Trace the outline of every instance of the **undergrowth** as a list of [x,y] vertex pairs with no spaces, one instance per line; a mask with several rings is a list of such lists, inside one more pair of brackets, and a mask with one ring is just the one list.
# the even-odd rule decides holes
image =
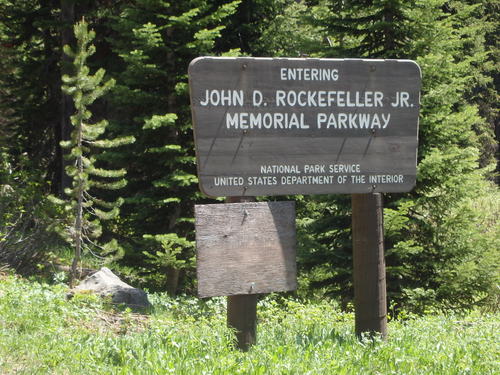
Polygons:
[[155,310],[149,315],[138,315],[126,310],[119,312],[106,301],[90,294],[81,294],[68,301],[66,297],[67,288],[63,284],[51,285],[28,281],[11,276],[4,276],[0,281],[0,374],[285,374],[495,374],[499,367],[500,338],[499,315],[474,312],[464,315],[430,315],[422,317],[408,315],[403,319],[389,321],[389,336],[387,340],[356,339],[353,330],[353,314],[342,312],[332,302],[303,303],[288,299],[265,298],[259,302],[258,343],[246,354],[234,349],[232,332],[225,325],[225,298],[204,300],[188,297],[173,299],[162,294],[149,295]]

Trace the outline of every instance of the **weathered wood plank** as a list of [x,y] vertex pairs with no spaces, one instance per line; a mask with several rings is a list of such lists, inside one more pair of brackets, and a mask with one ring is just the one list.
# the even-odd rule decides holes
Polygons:
[[[222,58],[199,58],[192,62],[189,69],[190,88],[200,188],[208,196],[246,196],[296,194],[393,192],[410,191],[415,184],[418,137],[418,121],[420,90],[420,70],[414,62],[406,60]],[[287,177],[307,173],[307,166],[336,164],[360,164],[361,172],[345,173],[347,181],[343,183],[285,182]],[[263,173],[262,168],[271,165],[297,165],[299,173]],[[374,183],[368,178],[372,175],[402,175],[396,182]],[[252,184],[253,177],[277,177],[258,184]],[[219,177],[236,178],[238,182],[219,183]],[[336,72],[334,76],[322,77],[320,72]],[[323,175],[338,177],[338,173],[327,172]],[[292,125],[292,115],[299,121]]]
[[255,294],[295,290],[297,286],[296,273],[296,250],[295,207],[294,202],[252,202],[247,203],[195,205],[195,215],[197,260],[198,292],[200,297],[240,295],[245,294]]
[[353,247],[353,272],[355,319],[355,333],[360,336],[364,333],[379,332],[384,338],[387,334],[387,310],[386,277],[384,249],[383,207],[382,194],[352,194],[352,225]]

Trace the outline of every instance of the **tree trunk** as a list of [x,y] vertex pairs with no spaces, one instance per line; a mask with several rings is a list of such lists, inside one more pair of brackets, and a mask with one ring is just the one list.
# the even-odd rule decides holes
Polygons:
[[172,297],[175,297],[178,287],[180,273],[180,269],[175,268],[171,266],[167,267],[167,273],[166,290],[168,295]]
[[[178,289],[180,270],[170,265],[167,269],[167,283],[166,287],[168,295],[174,297]],[[174,232],[176,224],[181,214],[181,207],[180,203],[177,203],[171,213],[168,220],[168,232]],[[176,95],[174,90],[171,90],[167,97],[167,113],[176,113]],[[174,144],[178,142],[178,133],[175,127],[168,127],[166,131],[166,138]],[[175,58],[171,49],[167,53],[167,63],[171,72],[175,71]],[[173,31],[171,27],[165,31],[169,40],[173,37]],[[175,86],[175,81],[170,84]]]
[[[71,60],[62,50],[63,45],[71,45],[74,39],[73,30],[73,25],[75,22],[75,0],[61,0],[61,22],[62,26],[61,31],[61,75],[69,73],[71,68]],[[57,130],[61,133],[56,135],[56,139],[59,139],[63,141],[70,139],[72,127],[71,125],[70,118],[74,111],[74,107],[72,99],[69,95],[62,93],[60,107],[60,124]],[[60,193],[62,197],[64,193],[64,189],[71,186],[71,179],[65,172],[65,168],[67,164],[64,158],[65,152],[57,143],[57,151],[56,153],[60,159],[60,170],[61,168]]]

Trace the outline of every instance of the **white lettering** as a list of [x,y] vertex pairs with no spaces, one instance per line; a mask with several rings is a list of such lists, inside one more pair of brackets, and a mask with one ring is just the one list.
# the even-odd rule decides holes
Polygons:
[[205,90],[205,94],[204,98],[200,102],[201,106],[238,106],[243,106],[244,102],[244,95],[243,90]]
[[389,125],[391,117],[390,113],[375,114],[365,113],[345,113],[341,112],[339,113],[318,113],[316,117],[316,127],[321,130],[325,125],[327,130],[331,128],[338,129],[362,129],[385,128]]
[[372,184],[380,184],[378,183],[385,184],[399,184],[404,183],[404,176],[402,175],[370,175],[369,178],[369,183]]
[[261,105],[263,101],[263,97],[262,93],[258,90],[254,90],[253,93],[253,105],[257,107]]
[[353,92],[345,91],[327,91],[319,90],[297,91],[291,90],[287,91],[283,90],[276,90],[275,98],[276,106],[287,107],[285,106],[318,107],[332,107],[336,104],[337,107],[383,107],[383,102],[384,96],[382,92],[374,91],[369,91],[363,92],[357,91]]
[[280,68],[280,80],[291,80],[332,81],[337,81],[339,78],[339,73],[338,69],[312,68]]

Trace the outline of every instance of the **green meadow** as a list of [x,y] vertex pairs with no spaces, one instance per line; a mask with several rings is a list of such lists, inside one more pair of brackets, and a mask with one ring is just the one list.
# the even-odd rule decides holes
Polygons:
[[226,326],[225,298],[202,300],[191,297],[171,298],[163,294],[152,294],[150,298],[154,308],[149,314],[136,314],[126,309],[120,309],[91,294],[78,294],[67,300],[67,286],[45,284],[5,275],[0,281],[0,374],[293,374],[497,374],[500,367],[499,314],[476,312],[461,315],[430,313],[421,317],[402,313],[397,318],[389,320],[389,335],[386,341],[366,337],[359,340],[354,333],[354,313],[342,312],[332,301],[304,302],[272,296],[261,299],[258,308],[258,343],[246,353],[234,349],[233,334]]

